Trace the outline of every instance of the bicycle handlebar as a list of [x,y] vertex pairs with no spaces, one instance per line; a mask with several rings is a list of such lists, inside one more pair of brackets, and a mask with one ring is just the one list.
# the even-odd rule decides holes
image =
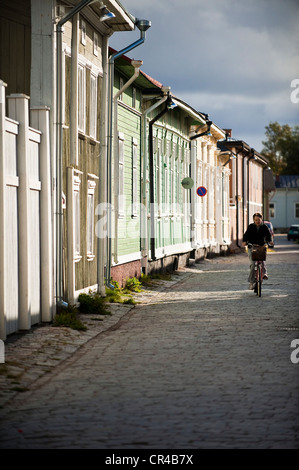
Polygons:
[[[250,248],[250,249],[254,246],[259,246],[261,245],[256,245],[249,243],[247,243],[248,248]],[[266,246],[270,247],[270,244],[272,243],[266,243],[262,246]]]

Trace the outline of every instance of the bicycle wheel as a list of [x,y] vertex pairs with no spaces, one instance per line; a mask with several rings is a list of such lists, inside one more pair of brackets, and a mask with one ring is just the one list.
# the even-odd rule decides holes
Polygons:
[[258,274],[257,283],[257,293],[258,297],[261,297],[261,293],[262,279],[262,266],[259,262],[258,269],[257,276]]

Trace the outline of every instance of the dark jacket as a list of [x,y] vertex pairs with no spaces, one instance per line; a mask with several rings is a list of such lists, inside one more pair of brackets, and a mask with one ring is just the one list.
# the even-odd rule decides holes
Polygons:
[[271,241],[272,237],[268,228],[265,224],[261,224],[258,230],[257,225],[253,223],[248,226],[248,227],[247,231],[245,233],[243,238],[243,242],[245,242],[262,246],[266,243],[272,242]]

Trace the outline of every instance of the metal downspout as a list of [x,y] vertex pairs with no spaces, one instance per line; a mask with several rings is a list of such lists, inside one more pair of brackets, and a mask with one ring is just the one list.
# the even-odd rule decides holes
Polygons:
[[245,226],[244,228],[245,220],[245,181],[245,157],[243,154],[242,167],[242,228],[243,234],[245,231]]
[[248,159],[247,162],[247,223],[249,226],[250,220],[250,186],[249,181],[250,173],[249,168],[250,160],[255,159],[254,154],[254,149],[251,149],[251,154]]
[[118,52],[117,52],[110,56],[109,61],[109,68],[108,105],[108,140],[107,163],[107,260],[105,276],[105,285],[113,290],[114,288],[110,281],[111,275],[112,241],[111,234],[112,218],[112,158],[113,136],[113,98],[114,76],[114,68],[115,60],[139,46],[145,42],[146,35],[146,31],[151,25],[150,21],[142,20],[137,20],[135,24],[140,30],[140,39]]
[[191,142],[192,141],[201,137],[209,133],[210,131],[210,129],[213,123],[212,121],[207,120],[206,123],[208,125],[208,129],[203,132],[199,134],[196,134],[190,137]]
[[[108,101],[107,97],[108,79],[108,37],[104,35],[102,48],[103,50],[103,83],[102,94],[101,111],[100,134],[100,144],[99,167],[99,175],[101,179],[99,183],[98,192],[98,208],[95,215],[102,216],[104,211],[104,207],[106,207],[106,179],[105,177],[107,153],[107,113]],[[100,218],[97,224],[97,276],[98,292],[103,296],[105,296],[105,273],[104,275],[105,255],[106,250],[105,247],[106,239],[100,232]]]
[[[239,186],[238,182],[239,178],[239,166],[238,157],[244,150],[244,145],[242,142],[242,148],[236,154],[236,244],[238,248],[242,249],[242,248],[239,242],[239,202],[238,198]],[[244,198],[244,193],[243,196]]]

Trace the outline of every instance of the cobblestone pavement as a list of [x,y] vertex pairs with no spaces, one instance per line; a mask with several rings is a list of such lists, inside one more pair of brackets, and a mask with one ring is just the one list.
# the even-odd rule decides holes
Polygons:
[[[209,448],[299,448],[299,365],[291,362],[291,342],[299,337],[298,290],[299,268],[299,245],[287,241],[285,236],[276,236],[277,246],[268,256],[269,280],[264,283],[261,299],[248,289],[247,279],[249,268],[247,254],[209,260],[185,269],[158,290],[139,295],[141,303],[134,308],[119,307],[115,314],[101,322],[90,319],[90,329],[83,334],[49,326],[40,328],[6,345],[6,372],[0,376],[2,408],[0,412],[0,448],[194,449]],[[24,388],[23,392],[10,390],[13,378],[7,376],[7,369],[18,379],[18,388]]]

